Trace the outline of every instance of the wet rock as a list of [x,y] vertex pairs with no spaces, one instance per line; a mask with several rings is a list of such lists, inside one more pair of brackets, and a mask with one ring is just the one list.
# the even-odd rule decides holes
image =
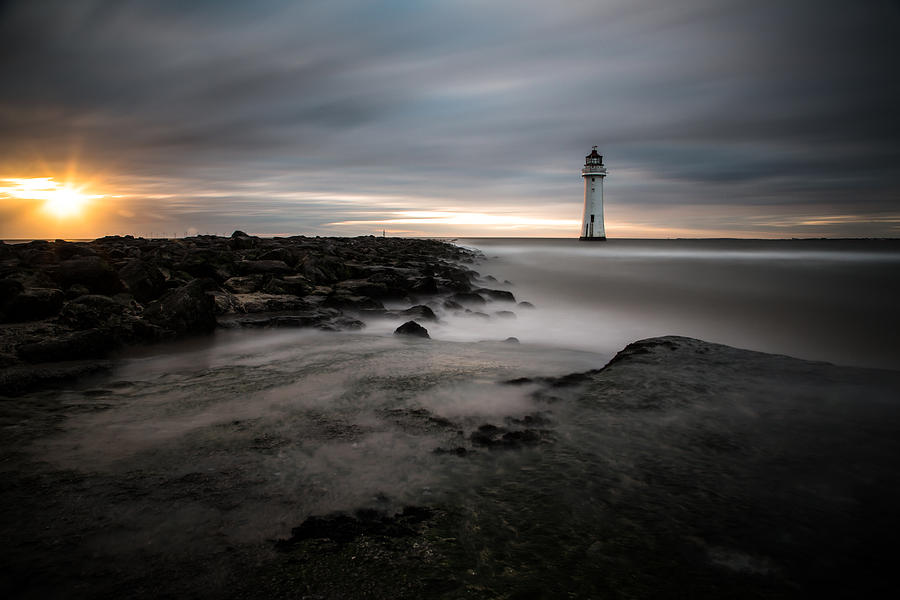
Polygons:
[[90,290],[86,286],[79,284],[74,284],[65,289],[65,296],[67,300],[72,300],[77,298],[81,296],[90,294]]
[[284,261],[278,260],[246,260],[238,263],[236,266],[239,272],[244,275],[263,274],[290,274],[294,272]]
[[417,305],[400,312],[401,316],[428,321],[437,321],[437,317],[430,307],[423,305]]
[[430,338],[427,329],[426,329],[414,321],[409,321],[398,327],[394,332],[394,335]]
[[511,302],[515,302],[515,297],[511,292],[507,291],[483,288],[480,288],[474,291],[480,294],[488,297],[494,300]]
[[127,310],[126,306],[106,296],[98,295],[83,295],[74,300],[67,302],[59,314],[58,321],[76,329],[89,329],[105,326],[113,318],[124,314]]
[[419,525],[433,517],[434,512],[426,507],[406,506],[402,512],[392,515],[371,509],[360,509],[351,514],[340,512],[322,516],[310,516],[298,527],[292,529],[290,538],[276,542],[276,548],[282,551],[289,551],[295,546],[307,540],[330,540],[338,544],[346,544],[361,536],[374,536],[395,538],[417,535]]
[[211,331],[216,327],[215,304],[212,298],[206,294],[207,289],[215,289],[215,284],[209,280],[200,280],[192,281],[174,290],[167,292],[163,297],[149,305],[143,315],[153,324],[173,331],[177,333],[206,332]]
[[289,275],[281,278],[274,278],[269,281],[262,290],[268,293],[288,294],[300,297],[305,296],[311,292],[313,288],[303,275]]
[[280,294],[252,293],[254,294],[235,294],[233,297],[238,304],[240,312],[249,313],[279,312],[305,310],[309,308],[310,304],[305,300],[292,295]]
[[470,441],[475,445],[485,447],[492,450],[500,450],[517,449],[527,446],[533,446],[549,440],[547,431],[528,428],[516,430],[510,430],[490,424],[484,424],[470,435]]
[[359,295],[353,295],[344,290],[336,289],[333,294],[327,297],[324,302],[324,305],[337,308],[355,310],[365,310],[380,309],[384,307],[380,302],[367,296]]
[[141,303],[146,303],[158,298],[166,291],[165,276],[154,264],[136,259],[132,259],[119,269],[118,276],[133,296]]
[[260,291],[264,284],[265,280],[265,276],[261,274],[233,277],[228,279],[223,283],[223,287],[230,292],[234,294],[248,294]]
[[505,339],[504,342],[505,343],[515,344],[519,344],[520,342],[518,338],[512,336]]
[[462,310],[465,308],[459,303],[449,299],[445,299],[443,303],[443,308],[450,310]]
[[58,289],[30,288],[12,297],[3,307],[4,320],[8,322],[15,322],[32,321],[52,317],[60,311],[65,297],[62,291]]
[[456,292],[448,299],[462,306],[477,306],[484,305],[486,302],[484,298],[477,293],[471,292]]
[[517,317],[515,313],[511,311],[504,310],[502,311],[497,311],[493,314],[499,318],[508,319],[516,319]]
[[215,314],[220,315],[237,312],[243,312],[243,306],[239,300],[232,294],[226,291],[220,290],[215,290],[205,292],[213,299],[215,306]]
[[520,308],[527,309],[534,309],[535,307],[532,303],[525,301],[521,301],[516,305]]
[[54,274],[56,281],[64,287],[74,284],[80,284],[86,286],[93,293],[98,294],[111,295],[124,290],[124,285],[117,274],[107,262],[96,256],[86,256],[71,259],[60,262],[56,269]]

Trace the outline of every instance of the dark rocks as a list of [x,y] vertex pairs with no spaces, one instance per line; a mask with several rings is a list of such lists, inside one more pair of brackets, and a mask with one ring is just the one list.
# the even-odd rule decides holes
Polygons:
[[212,331],[216,327],[215,304],[212,298],[205,293],[210,286],[215,287],[215,283],[208,280],[193,280],[185,285],[168,292],[159,300],[152,303],[146,308],[144,315],[151,323],[163,328],[168,329],[180,334],[185,333],[196,333]]
[[505,319],[516,319],[517,317],[515,313],[511,311],[504,310],[502,311],[497,311],[494,313],[497,317]]
[[511,302],[515,302],[515,297],[511,292],[507,291],[483,288],[480,288],[474,291],[480,294],[488,297],[494,300]]
[[63,261],[56,267],[54,275],[57,282],[64,287],[74,284],[80,284],[85,286],[93,293],[111,295],[124,290],[124,286],[118,275],[106,261],[96,256],[84,256]]
[[86,329],[103,327],[113,318],[124,314],[128,310],[126,306],[106,296],[98,295],[83,295],[67,303],[59,315],[59,322],[77,329]]
[[516,305],[520,308],[529,309],[533,309],[536,307],[531,303],[526,301],[522,301]]
[[515,344],[519,344],[520,342],[518,338],[511,336],[502,341],[505,343]]
[[294,271],[282,260],[245,260],[237,264],[237,269],[242,275],[265,274],[290,274]]
[[431,308],[424,305],[417,305],[400,312],[401,316],[428,321],[438,321],[437,317]]
[[433,511],[425,507],[406,506],[402,512],[392,515],[371,509],[359,509],[352,514],[342,513],[334,513],[324,516],[310,516],[298,527],[292,529],[290,538],[276,542],[276,548],[285,552],[306,540],[327,539],[339,544],[346,544],[361,536],[374,536],[396,538],[416,535],[419,525],[433,516]]
[[477,293],[471,292],[457,292],[450,296],[449,300],[463,306],[477,306],[484,305],[486,302],[484,298]]
[[223,287],[230,292],[236,294],[247,294],[256,292],[260,290],[264,284],[265,280],[265,276],[260,274],[254,275],[233,277],[228,279],[223,283]]
[[403,336],[430,338],[427,329],[426,329],[414,321],[409,321],[398,327],[394,332],[394,335]]
[[491,450],[504,450],[517,449],[528,446],[533,446],[552,441],[547,430],[538,430],[529,428],[516,430],[510,430],[490,424],[484,424],[469,436],[473,445],[485,447]]
[[165,277],[162,273],[154,264],[136,259],[132,259],[119,269],[118,274],[121,280],[136,300],[142,303],[148,302],[158,298],[166,291]]
[[[468,303],[484,305],[484,297],[471,292],[478,273],[460,264],[473,253],[440,241],[393,238],[258,238],[237,230],[228,238],[206,236],[178,239],[148,239],[113,235],[89,242],[38,241],[22,244],[0,244],[0,360],[3,369],[22,365],[22,360],[68,360],[80,355],[99,356],[118,346],[205,332],[217,327],[314,327],[331,330],[360,328],[364,324],[357,318],[376,317],[436,322],[442,300],[446,309],[464,311],[464,305],[442,295],[457,293]],[[424,327],[404,324],[397,334],[429,337]],[[404,311],[385,309],[381,302],[388,299],[416,305]]]

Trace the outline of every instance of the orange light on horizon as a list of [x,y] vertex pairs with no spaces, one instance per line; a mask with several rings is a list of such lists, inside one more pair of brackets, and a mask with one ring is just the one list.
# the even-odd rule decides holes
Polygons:
[[7,178],[0,181],[0,195],[25,200],[35,200],[44,202],[41,207],[43,212],[59,219],[66,219],[80,216],[93,199],[103,198],[103,195],[86,193],[87,184],[77,185],[68,182],[64,183],[56,182],[53,177],[38,177],[34,178]]

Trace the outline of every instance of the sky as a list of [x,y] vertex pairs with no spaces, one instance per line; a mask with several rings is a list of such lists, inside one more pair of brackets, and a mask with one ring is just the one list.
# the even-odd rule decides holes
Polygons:
[[578,237],[583,201],[580,167],[595,144],[609,170],[604,189],[608,237],[900,237],[900,47],[900,3],[896,0],[833,1],[707,0],[405,1],[297,0],[0,0],[0,238],[82,238],[113,234],[168,236],[241,231],[263,235],[353,235]]

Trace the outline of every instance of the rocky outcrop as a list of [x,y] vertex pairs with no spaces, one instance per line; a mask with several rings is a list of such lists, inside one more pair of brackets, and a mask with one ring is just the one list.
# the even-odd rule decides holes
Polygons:
[[[121,346],[211,331],[217,327],[313,327],[332,330],[363,328],[361,319],[377,317],[407,321],[437,321],[436,309],[458,310],[496,300],[509,300],[504,291],[483,289],[477,294],[472,286],[479,274],[467,267],[478,254],[441,241],[375,237],[341,238],[302,237],[260,238],[236,230],[230,237],[202,236],[173,240],[110,236],[89,242],[37,241],[21,244],[0,244],[0,323],[6,324],[0,331],[0,370],[24,361],[74,360],[88,356],[102,356]],[[385,309],[383,302],[393,303],[391,310]],[[406,303],[407,308],[397,308],[396,303]]]

